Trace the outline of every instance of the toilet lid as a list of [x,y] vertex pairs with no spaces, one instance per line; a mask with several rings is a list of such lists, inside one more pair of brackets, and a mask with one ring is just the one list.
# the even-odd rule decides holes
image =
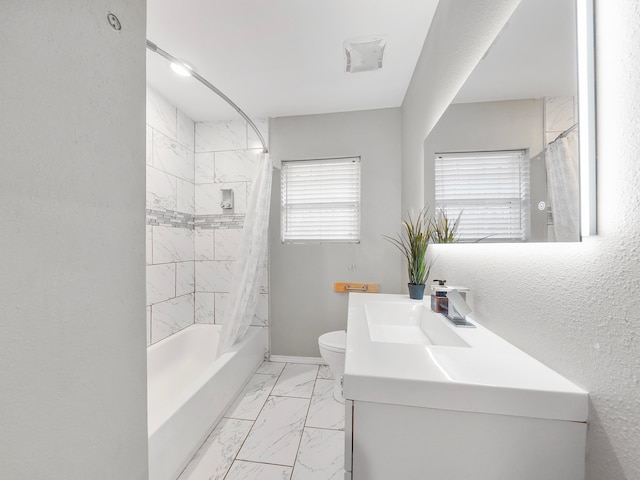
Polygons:
[[319,337],[319,344],[331,350],[344,351],[346,350],[346,333],[345,329],[340,331],[335,331],[329,332],[324,334]]

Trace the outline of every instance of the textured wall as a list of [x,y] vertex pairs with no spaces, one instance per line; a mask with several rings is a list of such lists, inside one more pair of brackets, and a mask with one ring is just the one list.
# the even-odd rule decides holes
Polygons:
[[[619,480],[640,478],[640,305],[638,293],[640,288],[640,145],[640,4],[634,0],[612,2],[596,1],[598,200],[598,235],[579,243],[508,245],[439,245],[432,250],[438,256],[433,275],[471,288],[470,299],[477,318],[488,327],[585,388],[590,392],[591,404],[587,445],[587,480]],[[408,162],[405,168],[419,170],[418,165]]]
[[[0,202],[3,208],[3,225],[0,229],[0,386],[0,478],[14,480],[80,480],[147,479],[144,238],[145,2],[66,0],[47,2],[35,0],[3,0],[0,18],[0,139]],[[113,31],[106,18],[109,9],[117,14],[123,26],[120,32]]]

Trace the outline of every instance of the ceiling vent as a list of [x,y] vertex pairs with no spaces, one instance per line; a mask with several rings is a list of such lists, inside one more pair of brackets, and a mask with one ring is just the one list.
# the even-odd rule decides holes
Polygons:
[[385,48],[385,39],[379,36],[374,37],[360,37],[346,40],[343,44],[345,52],[346,62],[346,72],[353,73],[377,70],[382,68],[384,50]]

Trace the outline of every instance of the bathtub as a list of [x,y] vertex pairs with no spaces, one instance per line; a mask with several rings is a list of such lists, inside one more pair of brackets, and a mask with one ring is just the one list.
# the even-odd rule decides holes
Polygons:
[[147,348],[149,480],[175,480],[220,419],[257,367],[263,361],[266,344],[266,329],[259,327],[251,327],[245,338],[229,352],[216,359],[216,349],[221,329],[220,325],[195,324]]

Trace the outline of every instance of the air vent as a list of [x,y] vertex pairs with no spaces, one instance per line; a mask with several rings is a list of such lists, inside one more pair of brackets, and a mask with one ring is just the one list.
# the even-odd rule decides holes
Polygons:
[[379,36],[373,37],[360,37],[346,40],[343,44],[345,52],[346,64],[345,68],[346,72],[353,73],[377,70],[382,68],[385,45],[385,39]]

